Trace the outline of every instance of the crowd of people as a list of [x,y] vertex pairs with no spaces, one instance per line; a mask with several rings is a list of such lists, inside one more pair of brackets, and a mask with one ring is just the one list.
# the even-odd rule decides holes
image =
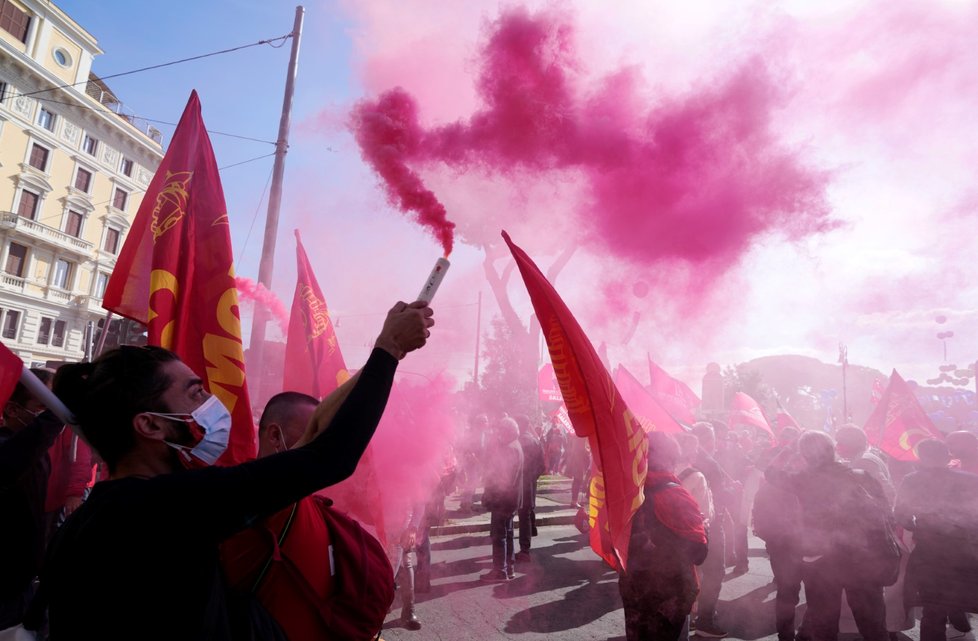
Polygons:
[[[90,362],[35,372],[76,415],[81,440],[20,384],[5,407],[0,432],[0,555],[0,630],[19,625],[53,639],[343,639],[375,638],[398,593],[401,623],[409,630],[421,629],[414,596],[431,588],[430,526],[443,518],[446,497],[457,489],[462,511],[488,511],[491,566],[479,579],[492,583],[512,581],[520,564],[532,561],[539,477],[559,472],[571,479],[570,508],[586,503],[591,453],[586,443],[555,423],[543,432],[528,416],[473,416],[455,444],[459,464],[447,466],[429,501],[416,503],[387,534],[387,550],[318,491],[351,476],[383,414],[399,359],[424,345],[433,321],[429,306],[399,303],[391,310],[370,357],[359,372],[324,400],[286,391],[269,400],[258,423],[258,459],[236,466],[212,466],[227,445],[231,414],[175,354],[159,347],[121,347]],[[628,641],[727,637],[717,608],[725,578],[750,571],[749,533],[763,540],[776,587],[774,623],[779,641],[833,641],[852,624],[864,641],[890,641],[894,633],[912,628],[919,614],[921,641],[942,641],[948,626],[970,632],[969,614],[978,610],[978,435],[964,431],[917,443],[915,464],[896,461],[869,447],[865,433],[855,425],[842,425],[832,434],[786,427],[777,434],[702,420],[676,436],[650,431],[645,499],[632,521],[627,568],[618,576]],[[803,588],[807,609],[796,619]]]

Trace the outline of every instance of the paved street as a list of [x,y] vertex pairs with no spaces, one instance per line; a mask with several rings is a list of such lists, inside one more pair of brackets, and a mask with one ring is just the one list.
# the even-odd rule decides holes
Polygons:
[[[417,611],[424,627],[417,633],[401,627],[399,599],[389,616],[382,637],[388,641],[477,639],[482,640],[499,639],[624,640],[623,616],[616,575],[591,552],[586,538],[571,525],[543,525],[533,543],[532,562],[518,566],[518,578],[505,584],[482,583],[478,577],[491,567],[487,529],[432,537],[432,592],[418,595]],[[762,540],[751,539],[750,571],[737,577],[728,570],[719,607],[720,621],[734,639],[775,641],[774,616],[774,587]],[[564,484],[557,484],[553,492],[541,494],[542,517],[560,522],[572,514],[560,500]],[[483,514],[448,520],[449,530],[460,525],[471,531],[489,519]],[[918,640],[917,629],[899,635],[899,641]],[[841,641],[854,641],[855,635],[841,635]],[[448,503],[450,517],[458,505]],[[798,607],[799,622],[805,607]]]

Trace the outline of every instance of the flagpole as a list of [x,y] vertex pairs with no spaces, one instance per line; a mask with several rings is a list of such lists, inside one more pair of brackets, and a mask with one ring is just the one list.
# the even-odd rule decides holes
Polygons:
[[[292,44],[289,65],[287,74],[270,190],[262,252],[259,268],[258,282],[270,291],[274,267],[274,257],[281,201],[286,156],[287,152],[297,65],[304,14],[304,9],[301,5],[296,7],[292,37]],[[266,325],[268,320],[268,314],[263,306],[255,305],[249,346],[251,363],[260,369],[263,365],[263,357]],[[260,388],[255,395],[262,399]],[[264,380],[260,377],[255,380],[259,382]]]

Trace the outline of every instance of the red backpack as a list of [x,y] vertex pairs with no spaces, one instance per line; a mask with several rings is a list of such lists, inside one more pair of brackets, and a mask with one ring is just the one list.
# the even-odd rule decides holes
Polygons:
[[225,572],[233,587],[254,592],[262,604],[278,622],[291,641],[368,640],[377,637],[394,597],[393,570],[382,545],[355,520],[333,507],[327,499],[314,496],[304,499],[268,518],[261,524],[232,537],[222,545],[221,554]]

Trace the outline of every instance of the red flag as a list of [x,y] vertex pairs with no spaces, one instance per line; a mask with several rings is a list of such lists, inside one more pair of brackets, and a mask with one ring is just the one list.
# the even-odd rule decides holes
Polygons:
[[148,343],[172,350],[205,381],[206,387],[222,401],[234,418],[228,449],[219,461],[224,464],[236,464],[255,457],[255,431],[246,382],[228,216],[215,158],[201,115],[198,95],[193,91],[175,132],[168,150],[146,192],[105,291],[103,306],[112,312],[148,325]]
[[745,393],[741,392],[737,392],[734,396],[731,403],[731,410],[729,418],[729,423],[731,428],[738,424],[746,424],[762,430],[766,432],[774,439],[774,433],[757,402],[752,397]]
[[[323,398],[335,389],[350,376],[340,349],[326,303],[301,241],[299,231],[295,230],[297,248],[297,281],[291,310],[284,364],[284,390],[303,392],[317,398]],[[369,444],[353,475],[344,481],[329,488],[326,493],[338,508],[347,511],[365,524],[373,527],[379,540],[386,545],[386,535],[372,448]]]
[[644,487],[647,471],[648,444],[640,423],[629,410],[596,351],[565,304],[542,273],[522,249],[513,244],[504,231],[503,237],[510,248],[525,284],[545,338],[567,410],[577,436],[589,438],[594,464],[591,482],[588,513],[591,526],[591,547],[614,568],[626,569],[632,517],[644,500]]
[[0,342],[0,409],[2,409],[8,402],[20,378],[24,365],[21,359]]
[[648,360],[650,379],[650,385],[652,394],[659,402],[675,419],[690,424],[696,421],[695,411],[701,404],[699,397],[684,383],[673,378],[664,370],[651,360],[649,355]]
[[863,428],[870,443],[897,460],[906,461],[913,461],[917,460],[914,448],[919,441],[928,438],[944,439],[942,433],[936,428],[919,403],[911,388],[894,369],[891,375],[890,380],[879,401]]
[[297,258],[297,281],[291,310],[284,364],[284,386],[286,390],[299,391],[320,398],[331,392],[349,376],[322,292],[316,279],[301,241],[299,231],[295,230]]
[[625,400],[627,404],[646,432],[655,431],[670,433],[680,433],[684,431],[682,427],[656,400],[624,366],[619,365],[615,375],[615,384]]

